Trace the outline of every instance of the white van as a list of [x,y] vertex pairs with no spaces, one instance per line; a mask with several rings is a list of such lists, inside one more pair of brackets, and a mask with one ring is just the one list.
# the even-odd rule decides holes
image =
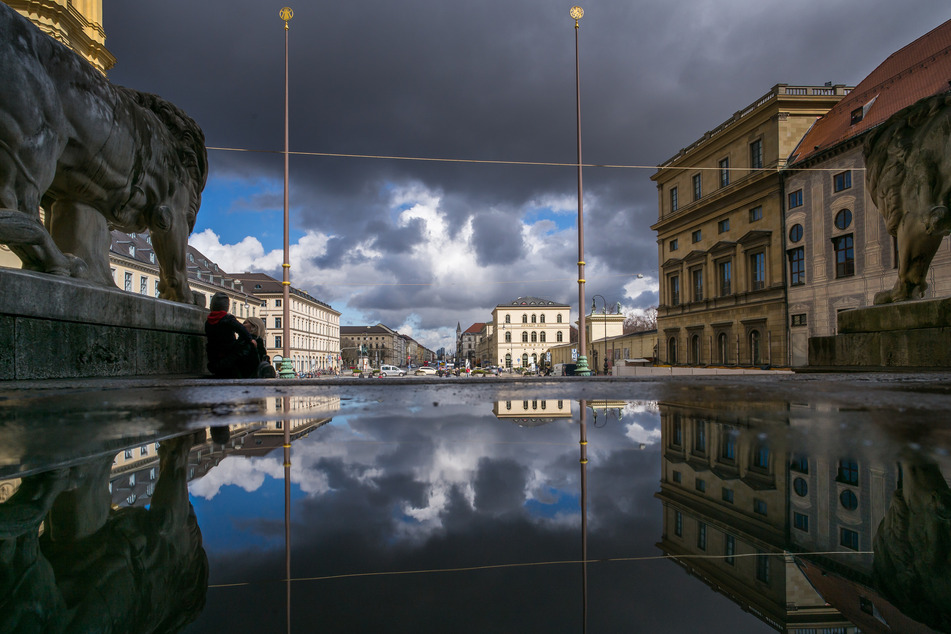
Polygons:
[[383,364],[380,368],[379,375],[384,377],[393,376],[404,376],[406,372],[395,366]]

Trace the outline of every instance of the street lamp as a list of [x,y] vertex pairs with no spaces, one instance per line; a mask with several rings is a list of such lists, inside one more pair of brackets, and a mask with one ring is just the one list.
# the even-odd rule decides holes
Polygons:
[[292,363],[290,357],[290,319],[289,296],[290,281],[289,242],[289,130],[288,49],[288,22],[293,16],[293,10],[289,7],[285,7],[280,10],[280,18],[284,21],[285,37],[285,79],[284,86],[285,90],[284,129],[284,181],[283,210],[283,343],[283,361],[280,372],[282,378],[288,378],[293,376]]
[[587,364],[586,347],[586,331],[584,308],[585,304],[584,253],[583,207],[582,161],[580,98],[580,68],[578,39],[579,41],[579,20],[585,14],[581,6],[572,6],[570,10],[570,15],[575,21],[576,102],[577,136],[578,229],[578,246],[579,324],[579,354],[575,371],[576,375],[587,376],[591,374]]
[[[592,318],[595,310],[597,297],[601,299],[603,308],[602,313],[602,318],[604,329],[602,364],[605,366],[605,374],[607,373],[606,370],[607,359],[606,354],[606,323],[606,301],[604,297],[599,294],[593,295],[592,306]],[[594,373],[597,374],[597,367],[594,368]]]

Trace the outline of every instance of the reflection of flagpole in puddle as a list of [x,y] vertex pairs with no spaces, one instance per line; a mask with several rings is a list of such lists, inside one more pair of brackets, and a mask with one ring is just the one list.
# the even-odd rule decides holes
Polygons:
[[[291,446],[290,433],[291,422],[289,418],[283,419],[284,439],[283,449],[284,453],[284,495],[285,511],[284,518],[285,540],[285,565],[286,599],[286,622],[287,632],[291,633],[291,561],[290,530],[290,506],[291,502],[290,471],[291,466],[290,453]],[[290,410],[290,397],[282,397],[283,412],[287,415]]]
[[587,447],[586,430],[586,416],[587,404],[585,400],[580,400],[580,437],[579,441],[580,449],[580,491],[582,547],[582,618],[583,632],[586,632],[587,616],[587,531],[586,508],[586,468],[587,462],[586,451]]

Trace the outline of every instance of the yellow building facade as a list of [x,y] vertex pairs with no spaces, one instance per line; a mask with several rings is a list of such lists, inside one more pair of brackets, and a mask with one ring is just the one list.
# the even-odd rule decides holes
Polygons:
[[544,354],[554,345],[570,342],[570,306],[535,297],[519,297],[511,303],[497,305],[492,312],[492,322],[486,325],[486,335],[484,340],[489,353],[486,364],[496,364],[509,370],[529,370],[542,364],[549,365]]
[[811,126],[850,91],[847,86],[791,86],[780,84],[665,162],[651,178],[657,184],[659,219],[652,227],[657,234],[660,275],[660,304],[658,310],[658,356],[661,363],[699,365],[765,365],[786,363],[788,349],[786,319],[782,183],[780,173],[788,157]]
[[41,30],[68,47],[84,58],[94,67],[104,74],[115,65],[116,59],[105,47],[105,33],[102,22],[102,0],[4,0],[5,3],[30,20]]

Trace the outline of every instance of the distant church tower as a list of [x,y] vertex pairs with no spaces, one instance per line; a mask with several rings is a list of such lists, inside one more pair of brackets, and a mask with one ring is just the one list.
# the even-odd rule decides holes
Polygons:
[[455,357],[458,364],[462,357],[462,353],[461,349],[462,345],[461,335],[462,337],[461,323],[457,321],[456,338],[456,346]]
[[116,59],[105,47],[105,32],[102,25],[102,0],[2,0],[8,5],[30,20],[41,30],[73,50],[105,75],[108,70],[114,66]]

